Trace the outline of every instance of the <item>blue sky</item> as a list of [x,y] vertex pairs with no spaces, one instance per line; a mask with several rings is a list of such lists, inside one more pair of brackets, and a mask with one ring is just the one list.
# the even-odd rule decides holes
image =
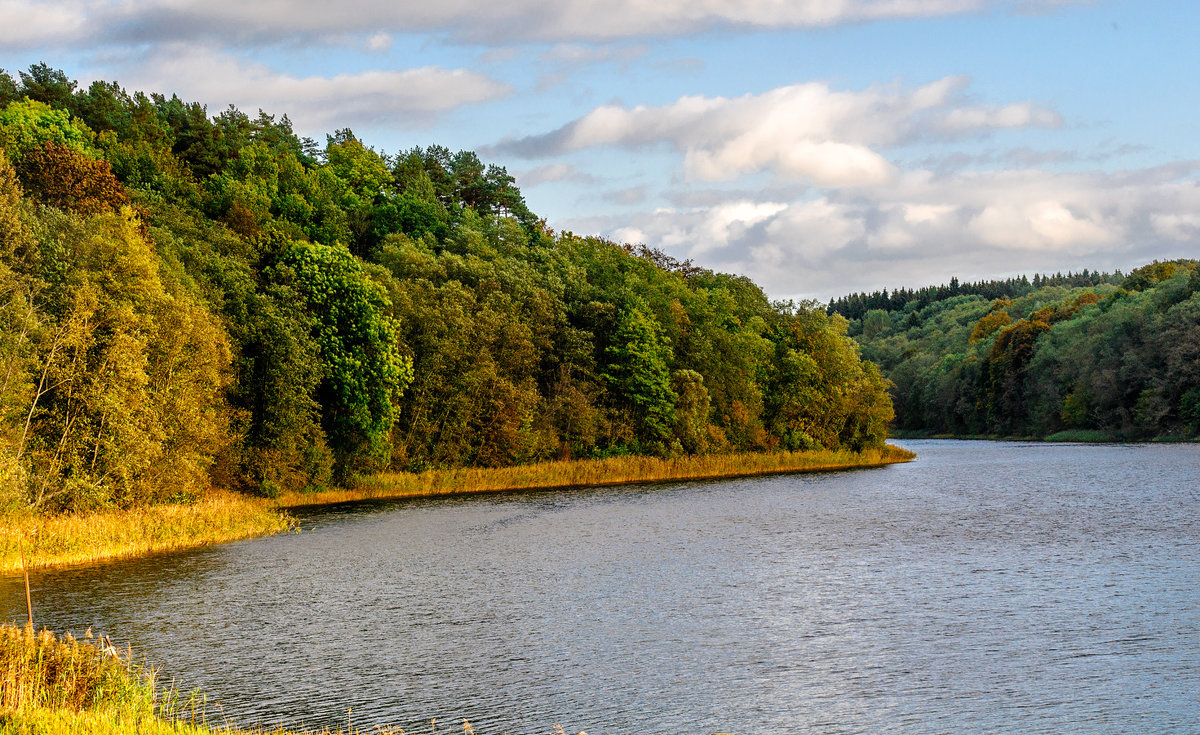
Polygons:
[[162,91],[206,103],[212,115],[229,105],[290,116],[299,132],[318,138],[345,126],[386,154],[433,143],[475,150],[516,176],[531,208],[558,229],[646,243],[710,268],[749,275],[773,297],[827,299],[847,292],[1063,270],[1132,268],[1158,258],[1200,257],[1200,43],[1200,4],[1182,0],[556,0],[512,0],[502,3],[361,0],[286,2],[263,0],[0,0],[0,66],[13,73],[41,60],[84,82],[115,79],[129,90]]

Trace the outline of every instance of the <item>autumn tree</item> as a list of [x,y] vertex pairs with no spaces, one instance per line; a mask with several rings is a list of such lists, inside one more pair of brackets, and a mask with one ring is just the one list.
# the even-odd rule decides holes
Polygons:
[[17,170],[26,192],[45,204],[87,215],[117,211],[130,203],[127,193],[115,177],[108,162],[91,158],[73,149],[48,141],[27,152],[18,163]]

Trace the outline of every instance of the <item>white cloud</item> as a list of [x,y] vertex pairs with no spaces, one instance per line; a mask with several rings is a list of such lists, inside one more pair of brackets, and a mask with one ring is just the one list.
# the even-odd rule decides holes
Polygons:
[[79,37],[87,30],[89,19],[89,5],[81,2],[35,2],[28,0],[0,0],[0,46],[9,48],[30,47],[43,44],[53,44]]
[[1152,215],[1150,220],[1155,232],[1164,237],[1171,240],[1186,242],[1200,242],[1200,214],[1188,212],[1172,212],[1170,213],[1160,213]]
[[964,104],[968,78],[953,75],[913,89],[903,89],[897,85],[875,86],[859,91],[839,91],[822,82],[796,84],[738,97],[685,96],[668,105],[627,107],[614,104],[601,106],[553,132],[500,143],[499,149],[533,157],[559,154],[604,145],[635,147],[667,143],[684,153],[683,168],[689,178],[717,182],[764,171],[825,186],[863,186],[885,184],[899,173],[878,150],[921,138],[954,136],[1008,127],[1057,126],[1061,121],[1058,114],[1028,102],[992,107]]
[[863,0],[553,0],[512,0],[508,2],[481,4],[471,0],[444,0],[434,3],[411,0],[345,0],[336,4],[323,0],[65,0],[0,0],[0,16],[7,20],[0,41],[12,45],[31,45],[47,38],[65,44],[86,38],[95,44],[156,40],[206,40],[227,43],[277,41],[289,39],[335,37],[341,34],[435,32],[466,42],[496,44],[524,41],[598,41],[686,35],[721,29],[786,29],[824,27],[847,23],[953,15],[996,9],[1052,9],[1064,4],[1063,0]]
[[574,43],[560,43],[547,50],[541,55],[541,59],[547,62],[574,66],[579,65],[609,62],[628,63],[645,56],[650,50],[646,45],[624,46],[615,47],[606,45],[597,46]]
[[887,186],[818,193],[787,202],[747,199],[743,192],[725,202],[687,208],[662,209],[633,218],[625,228],[610,228],[607,235],[619,240],[636,231],[638,240],[707,267],[746,274],[775,296],[832,298],[849,291],[944,282],[953,276],[971,280],[1038,271],[1131,268],[1157,258],[1194,256],[1200,244],[1200,184],[1195,179],[1200,161],[1186,166],[1115,173],[1054,173],[1036,170],[975,172],[939,177],[924,171],[903,174]]
[[524,187],[530,187],[549,182],[561,181],[571,175],[573,170],[571,166],[565,163],[561,162],[538,167],[529,171],[517,174],[515,177],[519,186]]
[[377,33],[372,35],[367,39],[366,44],[368,50],[375,52],[383,52],[389,50],[393,44],[393,39],[391,35],[387,33]]
[[175,92],[185,99],[207,102],[211,110],[219,110],[232,103],[246,111],[261,109],[277,114],[287,113],[300,131],[313,132],[348,126],[423,126],[433,121],[437,115],[464,105],[497,99],[511,93],[507,85],[474,71],[427,67],[399,70],[377,70],[336,75],[300,77],[229,57],[205,48],[179,45],[159,50],[147,63],[134,66],[123,80],[129,87]]
[[938,128],[948,132],[967,132],[996,129],[1027,127],[1058,127],[1062,124],[1061,116],[1050,110],[1038,108],[1028,101],[1022,103],[991,107],[981,106],[963,107],[949,111],[939,122]]

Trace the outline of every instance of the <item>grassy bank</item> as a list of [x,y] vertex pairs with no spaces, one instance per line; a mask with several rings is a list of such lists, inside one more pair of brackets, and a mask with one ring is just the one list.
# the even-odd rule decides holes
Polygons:
[[161,505],[128,510],[104,510],[86,514],[45,516],[32,513],[0,516],[0,573],[12,573],[21,570],[21,550],[30,568],[86,563],[225,542],[279,532],[288,528],[289,522],[271,503],[229,492],[214,492],[189,505]]
[[519,490],[606,486],[659,481],[735,478],[762,475],[873,467],[912,460],[917,455],[901,448],[888,445],[859,453],[844,451],[775,452],[688,456],[668,460],[650,456],[626,456],[594,460],[558,461],[499,468],[464,468],[413,473],[384,473],[360,479],[350,488],[334,489],[314,494],[289,494],[277,499],[282,508],[369,499],[419,497]]
[[[119,652],[91,640],[77,640],[69,635],[58,637],[49,632],[4,625],[0,627],[0,735],[168,735],[302,735],[281,729],[247,731],[209,726],[195,700],[180,698],[177,691],[157,689],[153,671],[132,664],[130,652]],[[403,732],[399,729],[375,728],[360,731],[348,725],[346,730],[320,731],[329,735],[387,735]]]
[[465,468],[418,473],[387,473],[360,479],[353,487],[312,493],[292,493],[273,500],[250,498],[231,492],[211,492],[192,505],[163,505],[130,510],[107,510],[81,515],[44,516],[32,513],[0,516],[0,574],[20,572],[22,548],[27,568],[80,564],[219,543],[280,532],[290,527],[286,508],[368,499],[397,498],[492,492],[507,490],[589,487],[643,482],[722,478],[871,467],[912,460],[915,455],[898,447],[887,446],[858,453],[843,451],[784,452],[694,456],[671,459],[637,456],[566,462],[550,462],[495,469]]

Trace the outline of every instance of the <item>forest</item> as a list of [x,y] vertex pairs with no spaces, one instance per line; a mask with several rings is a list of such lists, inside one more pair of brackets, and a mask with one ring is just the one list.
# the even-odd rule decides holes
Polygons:
[[815,303],[775,303],[745,277],[717,273],[648,248],[553,230],[532,212],[506,168],[434,144],[384,154],[345,129],[327,135],[324,145],[296,134],[288,117],[229,108],[213,116],[200,104],[98,81],[83,89],[61,71],[39,63],[14,75],[0,69],[0,482],[0,507],[54,511],[184,502],[213,485],[265,496],[325,487],[378,471],[472,466],[497,467],[550,459],[880,446],[893,413],[885,378],[846,334],[847,320]]
[[957,283],[924,289],[854,295],[829,303],[828,311],[851,317],[849,331],[861,344],[863,357],[877,363],[892,383],[897,430],[933,434],[1096,440],[1194,439],[1200,435],[1200,268],[1194,259],[1150,263],[1125,275],[1088,272],[962,285]]

